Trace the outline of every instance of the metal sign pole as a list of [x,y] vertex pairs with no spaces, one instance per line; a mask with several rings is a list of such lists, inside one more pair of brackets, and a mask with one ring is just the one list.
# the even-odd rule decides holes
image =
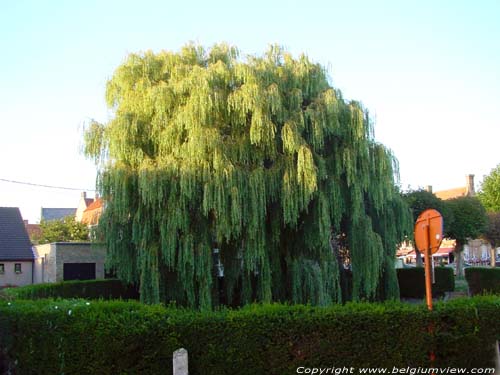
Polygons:
[[428,309],[431,310],[433,309],[432,300],[432,287],[431,272],[432,274],[431,265],[431,252],[429,248],[426,253],[425,273],[426,293],[426,298]]
[[430,222],[428,222],[427,229],[427,243],[428,245],[426,250],[425,261],[425,272],[426,294],[427,305],[430,311],[433,307],[432,304],[432,282],[431,278],[432,272],[432,265],[431,267],[432,259],[431,247],[430,226]]

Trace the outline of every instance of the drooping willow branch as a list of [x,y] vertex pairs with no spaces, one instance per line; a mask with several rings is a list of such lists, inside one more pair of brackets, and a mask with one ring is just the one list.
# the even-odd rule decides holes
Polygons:
[[236,48],[218,44],[208,50],[189,44],[179,52],[132,54],[116,71],[107,85],[106,98],[115,116],[106,124],[92,123],[85,135],[85,154],[96,161],[99,169],[99,190],[107,206],[98,226],[108,246],[108,262],[123,280],[140,283],[142,300],[149,303],[173,300],[207,309],[214,304],[212,249],[217,242],[225,271],[224,284],[229,302],[241,304],[253,301],[289,301],[322,305],[341,301],[338,261],[330,246],[330,228],[335,227],[347,235],[353,274],[353,299],[374,298],[379,294],[384,298],[397,297],[398,289],[392,262],[396,245],[408,228],[409,214],[395,186],[396,160],[386,148],[373,140],[371,119],[358,102],[343,100],[340,92],[330,86],[324,69],[304,56],[295,59],[279,47],[271,47],[263,57],[240,57]]

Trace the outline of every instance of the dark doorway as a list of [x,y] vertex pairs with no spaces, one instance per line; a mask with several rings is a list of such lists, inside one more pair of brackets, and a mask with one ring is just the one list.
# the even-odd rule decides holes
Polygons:
[[96,278],[96,267],[95,263],[64,263],[63,268],[63,277],[65,281],[70,280],[90,280]]

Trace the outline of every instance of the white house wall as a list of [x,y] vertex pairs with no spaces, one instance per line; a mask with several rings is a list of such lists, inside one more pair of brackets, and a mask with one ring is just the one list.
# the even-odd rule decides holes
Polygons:
[[39,245],[35,246],[35,265],[34,282],[35,284],[42,283],[51,283],[56,282],[56,248],[54,243],[50,244]]
[[[0,286],[22,286],[32,284],[33,269],[33,263],[29,261],[0,261],[0,263],[4,264],[4,274],[0,274]],[[15,273],[15,264],[20,262],[21,266],[21,273]]]

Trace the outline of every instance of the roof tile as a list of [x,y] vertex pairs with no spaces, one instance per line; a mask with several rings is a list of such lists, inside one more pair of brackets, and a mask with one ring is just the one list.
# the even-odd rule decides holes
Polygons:
[[26,230],[24,224],[19,208],[15,207],[0,207],[0,260],[6,261],[11,260],[33,260],[34,256],[31,243]]

